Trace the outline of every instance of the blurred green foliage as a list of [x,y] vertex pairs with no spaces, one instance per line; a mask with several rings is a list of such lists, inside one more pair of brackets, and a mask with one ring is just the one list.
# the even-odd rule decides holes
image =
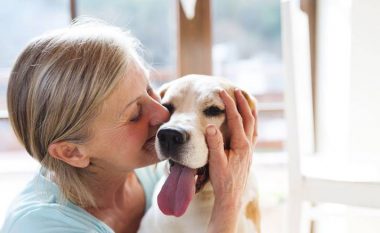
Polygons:
[[213,10],[214,34],[218,36],[214,38],[214,42],[219,43],[231,41],[236,41],[242,58],[249,56],[252,57],[255,53],[264,51],[278,55],[281,53],[281,38],[280,5],[280,0],[213,0]]

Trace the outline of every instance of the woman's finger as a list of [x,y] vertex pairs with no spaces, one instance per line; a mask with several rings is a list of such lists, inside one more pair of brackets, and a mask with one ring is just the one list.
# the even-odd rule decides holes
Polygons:
[[225,90],[220,91],[220,95],[225,105],[225,110],[228,128],[231,133],[231,146],[235,146],[240,147],[240,142],[244,141],[244,139],[246,139],[245,131],[244,130],[242,118],[238,110],[235,102],[231,96],[229,96]]
[[209,165],[211,170],[214,169],[219,169],[227,166],[228,161],[226,156],[224,152],[224,148],[223,137],[220,131],[220,130],[217,129],[215,125],[208,125],[206,129],[206,140],[208,145],[209,155]]
[[241,90],[237,89],[236,91],[235,89],[235,96],[237,104],[238,110],[240,112],[243,122],[245,132],[250,141],[252,140],[254,128],[254,117],[250,107],[247,100],[242,93]]
[[252,114],[254,118],[253,127],[254,127],[252,139],[252,144],[254,148],[257,142],[258,132],[258,126],[257,128],[258,122],[258,112],[256,108],[252,110]]

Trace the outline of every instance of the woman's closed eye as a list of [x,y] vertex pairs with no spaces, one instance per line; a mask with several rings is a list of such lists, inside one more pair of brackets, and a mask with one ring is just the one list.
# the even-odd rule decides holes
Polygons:
[[[134,109],[132,114],[130,118],[129,117],[129,122],[133,122],[131,123],[138,122],[140,119],[142,114],[142,110],[141,103],[137,103],[135,109]],[[146,90],[147,94],[157,100],[157,96],[149,84]]]
[[130,122],[135,122],[139,121],[139,120],[141,117],[141,107],[139,104],[136,109],[135,109],[133,114],[132,115],[130,119]]

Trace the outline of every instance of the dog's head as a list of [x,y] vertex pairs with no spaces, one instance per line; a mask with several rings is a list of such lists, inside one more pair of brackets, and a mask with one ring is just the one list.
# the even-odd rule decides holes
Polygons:
[[[236,87],[232,84],[224,79],[202,75],[189,75],[166,84],[161,87],[159,91],[162,99],[162,104],[167,108],[170,113],[170,120],[161,126],[158,131],[155,145],[160,159],[169,159],[171,166],[171,173],[176,172],[177,176],[168,186],[172,186],[176,183],[183,172],[182,170],[186,170],[186,174],[193,176],[194,188],[197,193],[208,180],[208,149],[205,137],[205,132],[207,125],[213,124],[220,129],[223,134],[225,145],[228,146],[230,137],[225,119],[225,107],[223,102],[219,95],[220,90],[224,89],[234,98],[234,91]],[[255,107],[255,100],[243,91],[243,93],[248,101],[253,110]],[[198,177],[194,182],[194,176]]]

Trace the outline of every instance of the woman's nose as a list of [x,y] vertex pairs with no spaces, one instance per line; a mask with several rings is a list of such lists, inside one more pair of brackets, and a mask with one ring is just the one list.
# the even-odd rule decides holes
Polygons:
[[170,117],[169,111],[163,106],[158,102],[155,100],[151,101],[153,102],[151,106],[151,116],[150,123],[152,126],[156,126],[168,121]]

